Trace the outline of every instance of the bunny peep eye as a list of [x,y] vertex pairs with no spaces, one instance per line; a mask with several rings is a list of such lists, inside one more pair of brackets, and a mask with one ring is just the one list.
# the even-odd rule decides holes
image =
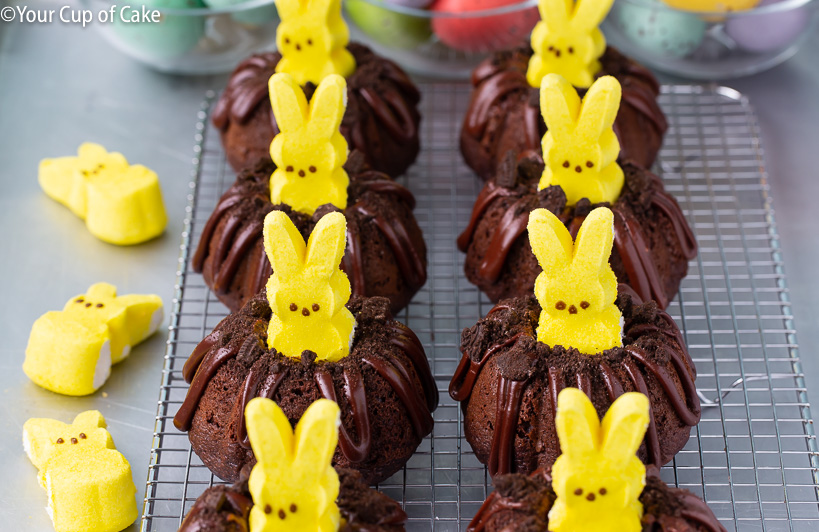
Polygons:
[[295,514],[297,511],[297,506],[295,503],[291,503],[290,507],[289,508],[290,512]]
[[315,303],[312,305],[312,309],[314,312],[318,312],[320,309],[320,308],[319,304]]
[[75,303],[83,303],[85,301],[84,298],[79,298],[75,300]]
[[292,311],[294,312],[298,310],[298,305],[295,303],[291,303],[289,307],[290,311]]
[[294,169],[292,165],[290,165],[286,167],[286,172],[291,173],[295,170]]
[[592,161],[588,161],[587,160],[586,165],[588,168],[592,168],[594,167],[594,163]]
[[563,167],[566,168],[570,168],[571,164],[567,159],[563,164]]
[[574,48],[569,46],[567,50],[569,54],[574,54]]
[[580,304],[580,307],[584,310],[588,308],[589,308],[590,305],[591,304],[586,301],[582,301]]
[[554,51],[555,47],[552,45],[551,44],[548,48],[548,51]]
[[583,494],[583,490],[582,488],[578,488],[574,490],[574,495],[579,496],[580,496]]
[[599,490],[599,494],[602,496],[606,495],[607,494],[607,490],[605,487],[601,487]]
[[566,308],[566,303],[561,300],[556,303],[555,308],[560,311],[565,310]]
[[264,507],[264,512],[265,514],[269,514],[272,513],[272,509],[270,505],[268,504],[267,503]]
[[313,43],[312,39],[308,39],[307,42],[308,45],[311,46],[313,45]]
[[86,439],[87,437],[85,433],[80,433],[79,436],[80,439]]
[[315,166],[311,165],[309,168],[309,170],[311,173],[315,173],[317,172],[317,168]]
[[96,306],[96,308],[103,308],[104,306],[104,304],[102,303],[98,303],[94,306]]
[[284,37],[284,43],[286,44],[290,44],[291,41],[290,41],[289,37]]
[[64,439],[63,438],[59,438],[56,440],[56,444],[62,444],[64,443]]

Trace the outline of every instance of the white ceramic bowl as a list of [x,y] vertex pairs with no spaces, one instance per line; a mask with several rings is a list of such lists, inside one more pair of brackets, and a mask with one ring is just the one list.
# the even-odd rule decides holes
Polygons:
[[[450,79],[467,79],[476,65],[492,52],[510,48],[527,42],[533,27],[539,19],[536,0],[477,0],[479,5],[491,5],[495,7],[474,11],[461,11],[460,6],[475,0],[344,0],[344,16],[350,27],[352,40],[366,44],[382,55],[395,61],[410,72],[430,77]],[[428,8],[416,7],[431,4]]]
[[819,6],[818,0],[764,0],[755,8],[745,11],[718,13],[691,12],[672,8],[658,0],[617,0],[603,27],[609,43],[636,60],[662,71],[694,79],[713,80],[743,76],[761,72],[783,62],[795,54],[804,39],[816,25]]

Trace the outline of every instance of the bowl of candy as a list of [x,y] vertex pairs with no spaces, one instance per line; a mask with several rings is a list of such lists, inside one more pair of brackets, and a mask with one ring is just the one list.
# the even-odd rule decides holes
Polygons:
[[815,26],[819,12],[819,0],[617,0],[602,28],[610,44],[639,61],[667,73],[702,80],[715,80],[751,75],[771,68],[787,60],[797,52],[801,44]]
[[468,78],[476,65],[492,52],[511,48],[526,43],[539,17],[537,0],[344,0],[344,16],[350,26],[351,40],[361,42],[377,50],[379,54],[391,58],[411,73],[437,78]]
[[109,12],[107,23],[95,24],[110,44],[125,54],[157,70],[174,73],[203,74],[228,72],[249,55],[258,51],[275,49],[276,29],[280,20],[273,0],[143,0],[129,5],[125,3],[113,5],[109,0],[82,0],[84,7],[95,13]]

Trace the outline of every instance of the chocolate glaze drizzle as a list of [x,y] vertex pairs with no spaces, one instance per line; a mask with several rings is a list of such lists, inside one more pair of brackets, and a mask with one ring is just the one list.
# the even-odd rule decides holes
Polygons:
[[[688,426],[694,426],[699,422],[701,409],[694,382],[694,376],[686,369],[695,367],[680,334],[669,333],[650,323],[644,323],[633,326],[627,322],[624,328],[624,336],[633,340],[631,345],[623,346],[627,355],[621,363],[631,383],[630,388],[650,397],[648,387],[643,376],[645,372],[650,373],[659,383],[669,402],[682,423]],[[500,375],[498,385],[498,400],[488,464],[490,475],[512,473],[514,461],[514,441],[517,430],[522,396],[529,381],[515,381]],[[602,375],[610,402],[624,393],[624,384],[602,355],[589,356],[593,360],[597,357],[598,363],[590,369],[579,370],[575,383],[567,384],[565,376],[559,368],[550,367],[546,373],[546,383],[551,397],[552,415],[556,414],[557,396],[566,385],[579,388],[591,398],[591,374]],[[457,401],[466,401],[470,396],[481,370],[490,359],[514,345],[525,333],[520,332],[488,348],[482,356],[474,357],[465,351],[449,386],[450,396]],[[657,333],[666,334],[673,343],[662,348],[672,362],[676,378],[682,385],[684,397],[680,394],[667,370],[652,360],[644,350],[633,344],[640,336]],[[647,463],[662,465],[660,444],[653,412],[646,436],[648,456]],[[663,320],[673,322],[670,316],[663,311],[659,311]],[[489,312],[488,316],[497,311],[497,307]]]
[[[420,97],[419,90],[403,70],[390,61],[375,55],[367,48],[353,42],[347,47],[355,57],[358,67],[348,80],[348,110],[341,126],[341,132],[350,144],[350,148],[363,152],[372,166],[396,176],[404,171],[397,168],[408,166],[408,162],[396,163],[395,156],[370,139],[372,132],[368,127],[374,121],[379,134],[389,135],[396,145],[415,145],[410,159],[414,159],[418,149],[418,125],[420,120],[417,108]],[[268,82],[281,58],[277,51],[253,55],[241,62],[233,72],[223,93],[213,110],[212,117],[213,124],[224,133],[232,123],[245,124],[257,113],[264,113],[272,128],[272,138],[260,139],[261,144],[269,143],[279,130],[269,104],[269,89]],[[310,83],[304,88],[309,99],[315,87]]]
[[[263,250],[263,219],[248,220],[247,210],[242,207],[258,202],[272,207],[268,196],[249,194],[246,188],[237,182],[222,197],[202,230],[202,235],[192,261],[193,271],[202,272],[207,258],[213,249],[211,289],[223,296],[232,287],[243,260],[256,254],[257,258],[244,277],[244,294],[256,294],[261,290],[272,273],[272,268]],[[348,246],[340,267],[350,276],[352,295],[365,296],[378,294],[368,294],[363,260],[365,245],[360,237],[361,228],[371,223],[383,236],[407,285],[413,292],[423,286],[427,276],[424,252],[413,243],[408,227],[400,218],[376,207],[369,192],[398,199],[413,208],[416,200],[409,190],[377,172],[367,171],[353,176],[350,188],[356,187],[358,200],[343,211],[348,222],[347,231]],[[216,228],[224,221],[222,228],[213,246]]]
[[[472,83],[475,88],[464,122],[462,134],[474,139],[483,139],[492,121],[493,111],[504,101],[517,95],[525,104],[523,111],[522,134],[515,148],[522,154],[529,152],[542,156],[541,140],[547,129],[539,110],[539,90],[529,85],[525,75],[532,49],[520,49],[513,51],[499,53],[480,64],[472,74]],[[609,47],[601,60],[604,66],[599,75],[612,75],[620,81],[622,88],[622,107],[645,118],[652,132],[643,131],[641,135],[657,137],[656,149],[649,155],[646,140],[634,137],[637,127],[633,126],[628,131],[620,113],[614,125],[614,130],[621,142],[623,152],[621,157],[625,159],[632,157],[645,166],[650,166],[653,162],[661,140],[668,127],[665,116],[656,100],[661,88],[656,79],[648,70]],[[630,134],[632,142],[625,140]],[[485,142],[481,143],[486,150]]]
[[[438,392],[423,347],[415,334],[403,324],[392,321],[386,327],[390,344],[396,347],[405,356],[397,356],[395,352],[386,351],[377,356],[363,355],[359,367],[326,362],[313,363],[314,380],[323,397],[337,402],[339,393],[343,394],[352,412],[353,427],[341,426],[339,444],[342,454],[353,463],[363,462],[370,453],[372,443],[367,398],[361,371],[365,365],[371,367],[389,384],[405,407],[414,429],[420,438],[431,432],[433,424],[431,413],[438,406]],[[236,357],[245,358],[256,355],[257,362],[252,365],[243,382],[232,415],[236,441],[245,448],[250,448],[244,417],[247,404],[254,397],[274,398],[279,386],[287,377],[290,370],[288,364],[299,363],[279,356],[279,362],[270,366],[260,357],[269,350],[262,338],[267,325],[263,320],[258,320],[238,349],[238,342],[231,342],[221,347],[216,347],[221,338],[221,324],[195,348],[183,368],[183,376],[191,385],[187,395],[174,418],[174,424],[180,431],[188,431],[205,389],[218,370],[228,361]],[[337,390],[330,372],[332,364],[341,365],[344,383],[343,390]],[[412,382],[414,373],[420,381],[422,388],[421,393]],[[351,436],[351,427],[358,440]]]
[[[650,465],[646,470],[647,485],[641,499],[650,491],[661,491],[660,497],[675,499],[674,507],[679,507],[679,516],[688,523],[672,522],[668,528],[661,519],[665,516],[656,513],[658,509],[651,506],[646,506],[647,514],[643,520],[643,530],[675,532],[680,524],[688,524],[690,528],[683,529],[691,532],[702,529],[708,532],[722,532],[726,530],[717,519],[706,503],[687,490],[669,487],[660,480],[658,470]],[[548,521],[548,513],[555,500],[551,488],[552,478],[549,470],[539,469],[529,476],[542,486],[542,492],[538,493],[540,501],[536,501],[532,494],[521,496],[505,496],[496,490],[489,495],[467,528],[467,532],[484,532],[495,515],[507,511],[515,511],[520,513],[520,523],[514,522],[507,524],[509,530],[513,530],[516,524],[521,524],[530,517],[536,517]]]
[[[513,244],[525,234],[530,211],[538,206],[536,191],[522,193],[515,189],[501,186],[490,180],[481,191],[474,205],[469,224],[456,240],[460,251],[467,252],[480,222],[492,204],[499,199],[509,197],[520,197],[507,207],[490,240],[488,247],[476,275],[483,281],[490,284],[498,282]],[[619,200],[611,207],[615,216],[615,231],[614,246],[622,261],[628,281],[636,293],[644,300],[655,300],[661,308],[666,308],[674,294],[668,292],[652,256],[650,244],[644,230],[630,209]],[[690,260],[696,257],[697,249],[696,240],[678,204],[664,188],[659,177],[646,171],[652,181],[650,205],[653,210],[650,216],[663,215],[670,221],[674,237],[685,259]],[[586,216],[576,216],[573,209],[566,208],[561,212],[556,213],[566,225],[574,238]]]

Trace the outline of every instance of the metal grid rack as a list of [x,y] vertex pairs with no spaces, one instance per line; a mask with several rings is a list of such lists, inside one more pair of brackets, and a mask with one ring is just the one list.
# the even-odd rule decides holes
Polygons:
[[[671,122],[658,168],[669,190],[679,199],[700,243],[700,251],[669,310],[683,330],[698,371],[697,385],[704,404],[702,421],[692,432],[688,445],[662,473],[665,481],[691,490],[706,500],[728,530],[805,531],[819,528],[819,456],[800,363],[756,120],[746,99],[728,88],[666,87],[660,100]],[[462,436],[461,410],[445,391],[459,359],[459,332],[482,317],[492,305],[462,274],[463,257],[454,246],[455,237],[468,218],[480,184],[462,162],[457,147],[458,131],[468,97],[467,85],[437,83],[424,85],[422,140],[424,148],[415,166],[403,180],[419,199],[416,213],[429,247],[429,281],[398,319],[412,327],[424,344],[443,399],[435,415],[435,428],[403,470],[378,488],[403,504],[410,517],[409,530],[463,531],[491,488],[490,478]],[[187,437],[173,428],[172,419],[187,390],[180,369],[191,350],[228,313],[187,264],[205,221],[234,176],[227,165],[216,133],[208,123],[209,95],[199,115],[190,197],[161,389],[141,529],[145,531],[175,531],[199,494],[217,481],[191,450]]]

